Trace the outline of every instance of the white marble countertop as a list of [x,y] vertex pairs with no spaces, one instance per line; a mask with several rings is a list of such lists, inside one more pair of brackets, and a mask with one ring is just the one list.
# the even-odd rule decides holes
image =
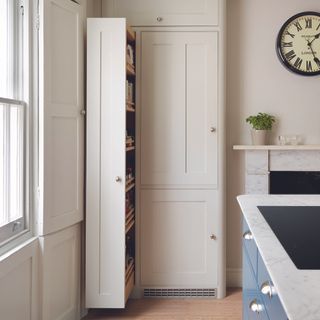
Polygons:
[[[257,206],[279,205],[298,206],[320,206],[320,195],[288,195],[284,196],[268,195],[244,195],[237,198],[245,218],[254,237],[260,253],[263,259],[274,284],[287,315],[290,320],[320,320],[320,270],[301,270],[297,269],[258,209]],[[315,252],[315,254],[320,254],[320,252]]]
[[233,146],[233,150],[320,150],[320,145],[316,144],[312,145],[235,145]]

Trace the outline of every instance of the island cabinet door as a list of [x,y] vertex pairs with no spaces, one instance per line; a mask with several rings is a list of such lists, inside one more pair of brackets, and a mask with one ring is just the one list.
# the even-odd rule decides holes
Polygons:
[[273,284],[272,280],[267,270],[260,254],[258,254],[258,286],[268,313],[270,320],[287,320],[288,318],[283,308],[276,289]]
[[217,256],[218,242],[222,235],[217,226],[216,197],[216,192],[212,190],[142,190],[141,225],[141,281],[143,287],[156,287],[201,288],[217,288]]
[[217,169],[218,149],[218,84],[218,32],[142,32],[141,65],[141,184],[146,187],[155,185],[164,187],[171,186],[176,189],[185,187],[197,189],[202,186],[214,189],[218,187]]
[[262,297],[260,295],[255,275],[246,249],[243,247],[243,320],[265,319],[268,320],[266,313],[266,309],[264,305]]

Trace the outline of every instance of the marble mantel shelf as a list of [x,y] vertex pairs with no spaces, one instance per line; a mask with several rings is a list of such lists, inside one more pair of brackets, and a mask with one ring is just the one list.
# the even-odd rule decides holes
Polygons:
[[286,150],[297,150],[301,151],[306,150],[320,150],[320,145],[234,145],[232,150],[279,150],[277,151]]

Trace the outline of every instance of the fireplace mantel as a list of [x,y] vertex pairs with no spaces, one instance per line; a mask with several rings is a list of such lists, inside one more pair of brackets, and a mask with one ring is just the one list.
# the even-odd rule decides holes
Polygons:
[[237,151],[244,151],[246,156],[245,173],[245,190],[246,194],[269,194],[269,178],[271,171],[287,171],[310,172],[320,172],[320,145],[263,145],[259,146],[249,145],[236,145],[232,148]]

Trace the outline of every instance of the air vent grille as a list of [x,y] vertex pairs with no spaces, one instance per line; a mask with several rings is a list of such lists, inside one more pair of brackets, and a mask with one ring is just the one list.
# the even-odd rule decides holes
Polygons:
[[217,290],[212,288],[202,288],[196,289],[192,288],[188,289],[172,288],[173,289],[152,288],[148,288],[144,289],[144,297],[147,298],[183,298],[187,297],[198,298],[216,298],[216,296]]

